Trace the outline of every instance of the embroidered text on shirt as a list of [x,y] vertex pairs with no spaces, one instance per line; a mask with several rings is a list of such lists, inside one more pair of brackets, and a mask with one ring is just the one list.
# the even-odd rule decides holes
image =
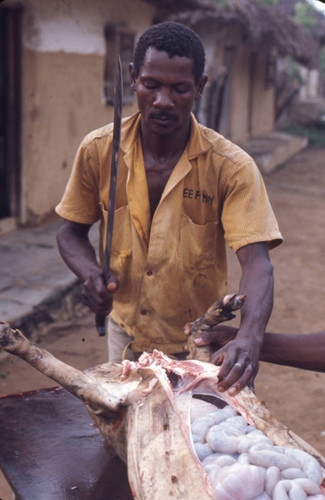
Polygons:
[[203,203],[207,203],[212,206],[214,200],[214,196],[211,196],[205,193],[201,193],[201,191],[188,188],[184,188],[183,193],[183,197],[201,201]]

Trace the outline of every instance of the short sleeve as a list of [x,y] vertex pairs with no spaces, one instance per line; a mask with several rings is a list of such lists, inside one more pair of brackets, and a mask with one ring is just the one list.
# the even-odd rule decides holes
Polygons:
[[62,217],[71,221],[84,224],[92,224],[99,220],[101,213],[99,203],[99,161],[95,143],[90,143],[85,139],[81,144],[75,158],[72,171],[62,199],[56,208],[56,212]]
[[223,194],[223,204],[221,217],[226,240],[228,244],[235,252],[240,248],[251,243],[262,242],[266,242],[269,249],[273,248],[280,244],[283,239],[279,229],[278,224],[270,203],[262,176],[253,160],[245,156],[246,160],[240,164],[235,164],[231,162],[226,162],[224,171],[222,192]]

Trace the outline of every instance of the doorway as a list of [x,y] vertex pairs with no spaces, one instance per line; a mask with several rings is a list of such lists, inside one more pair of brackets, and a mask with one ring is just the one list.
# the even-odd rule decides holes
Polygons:
[[0,220],[19,216],[19,205],[21,194],[21,30],[22,8],[18,6],[12,7],[1,7],[0,6]]
[[257,66],[258,60],[256,51],[252,51],[250,54],[249,63],[249,85],[248,108],[248,113],[247,120],[248,118],[247,129],[250,138],[253,130],[253,123],[254,101],[254,95]]
[[220,91],[219,100],[218,112],[216,116],[215,127],[214,127],[219,133],[228,138],[230,138],[230,128],[231,88],[232,68],[234,61],[236,53],[235,47],[231,46],[226,46],[224,52],[223,66],[225,69],[225,74]]

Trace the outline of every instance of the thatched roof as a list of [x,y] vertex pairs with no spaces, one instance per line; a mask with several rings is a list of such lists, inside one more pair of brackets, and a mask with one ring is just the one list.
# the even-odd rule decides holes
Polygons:
[[281,55],[290,55],[303,65],[313,67],[317,65],[318,45],[304,29],[283,13],[280,7],[268,6],[262,6],[254,0],[230,0],[227,7],[221,8],[217,0],[146,0],[156,6],[159,20],[166,19],[179,21],[194,28],[201,22],[209,20],[215,22],[217,27],[228,26],[238,26],[246,37],[252,41],[266,43],[277,48]]
[[[311,4],[308,5],[313,9],[313,15],[315,22],[314,26],[311,29],[311,36],[321,45],[325,45],[325,18],[324,14],[315,8],[312,8]],[[279,10],[285,15],[291,17],[295,16],[295,8],[298,0],[278,0],[279,4]],[[305,0],[299,0],[299,4],[300,3],[309,3]]]

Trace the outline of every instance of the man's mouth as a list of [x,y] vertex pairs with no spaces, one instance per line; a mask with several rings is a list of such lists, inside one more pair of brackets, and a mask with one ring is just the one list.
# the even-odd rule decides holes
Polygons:
[[149,116],[149,118],[154,120],[162,122],[177,121],[177,117],[174,116],[176,115],[172,115],[167,113],[151,113]]

